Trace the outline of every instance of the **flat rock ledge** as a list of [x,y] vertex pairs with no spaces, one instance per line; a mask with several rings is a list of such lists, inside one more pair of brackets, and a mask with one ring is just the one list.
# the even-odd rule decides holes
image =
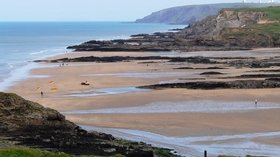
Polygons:
[[176,88],[195,89],[211,90],[216,89],[253,89],[272,88],[280,88],[280,78],[267,78],[269,79],[261,80],[241,80],[222,82],[224,81],[218,82],[212,81],[206,82],[208,81],[200,82],[195,82],[177,83],[159,84],[144,86],[139,87],[137,88],[154,89],[159,89]]

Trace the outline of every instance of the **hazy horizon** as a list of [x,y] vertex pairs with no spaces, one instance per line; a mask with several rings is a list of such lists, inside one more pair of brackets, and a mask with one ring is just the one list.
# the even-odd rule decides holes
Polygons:
[[230,0],[226,1],[220,0],[208,0],[206,3],[205,0],[198,0],[194,2],[190,0],[152,0],[154,1],[143,0],[139,1],[123,0],[114,1],[110,0],[97,1],[91,0],[47,0],[49,1],[41,0],[26,0],[22,1],[14,0],[0,0],[2,2],[0,8],[0,22],[38,22],[36,21],[44,22],[53,21],[51,22],[68,21],[72,22],[81,21],[104,21],[102,22],[111,21],[133,21],[139,18],[141,18],[153,12],[172,7],[186,5],[202,4],[221,3],[236,3],[240,1],[234,0]]

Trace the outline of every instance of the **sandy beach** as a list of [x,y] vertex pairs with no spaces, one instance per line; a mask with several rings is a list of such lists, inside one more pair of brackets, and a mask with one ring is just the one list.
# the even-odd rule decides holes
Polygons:
[[[135,87],[168,82],[184,82],[194,80],[205,79],[210,81],[218,80],[218,76],[200,76],[202,72],[214,70],[193,69],[185,70],[180,70],[175,68],[182,67],[193,67],[198,68],[216,66],[215,65],[184,63],[172,63],[161,61],[148,61],[152,63],[141,61],[131,61],[129,62],[103,63],[68,63],[63,66],[58,63],[41,63],[42,68],[33,69],[30,76],[36,76],[16,83],[8,92],[14,92],[28,99],[57,110],[65,114],[68,119],[76,123],[81,125],[110,128],[137,130],[153,133],[168,137],[184,138],[214,136],[225,136],[260,133],[279,132],[280,128],[279,122],[280,116],[280,89],[229,89],[207,90],[175,89],[153,90],[139,90]],[[149,56],[166,55],[166,53],[130,52],[76,52],[57,56],[47,59],[55,59],[68,57],[72,58],[84,56]],[[260,138],[256,137],[250,140],[255,144],[264,144],[273,146],[280,150],[280,144],[278,140],[280,135],[276,135],[277,138],[265,137]],[[217,70],[230,76],[247,73],[252,69],[246,68],[236,68],[228,67],[224,69]],[[264,58],[271,55],[280,56],[275,50],[258,50],[247,52],[248,55],[252,54]],[[195,52],[193,53],[179,53],[175,55],[211,55],[210,52]],[[211,155],[211,146],[213,143],[205,141],[199,141],[209,149]],[[240,52],[232,53],[233,56],[246,55],[246,53]],[[91,86],[82,86],[80,83],[87,80]],[[231,143],[223,140],[218,140],[214,143],[221,143],[222,141],[226,144]],[[76,114],[79,111],[90,111],[93,113],[87,112]],[[259,106],[255,107],[255,99],[257,99]],[[217,57],[221,52],[211,54]],[[238,137],[235,143],[242,142]],[[42,90],[44,92],[44,96],[39,95]],[[213,150],[212,154],[221,153],[216,151]],[[171,147],[173,146],[163,144],[162,146]],[[185,150],[180,152],[187,153]],[[257,152],[259,155],[263,152]]]

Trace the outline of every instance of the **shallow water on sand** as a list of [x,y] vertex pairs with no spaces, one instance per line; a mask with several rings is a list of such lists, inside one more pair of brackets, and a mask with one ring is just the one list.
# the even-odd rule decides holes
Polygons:
[[195,72],[158,72],[154,71],[156,72],[130,72],[118,73],[100,74],[92,74],[82,75],[85,76],[94,76],[92,77],[101,76],[112,76],[128,78],[160,78],[177,77],[182,77],[184,76],[193,77],[194,73]]
[[183,112],[190,113],[215,113],[238,112],[242,112],[258,110],[273,109],[280,108],[280,104],[279,103],[275,103],[261,102],[256,105],[253,101],[251,102],[247,101],[237,102],[228,102],[212,101],[208,100],[210,101],[194,101],[172,102],[155,102],[141,106],[134,107],[112,108],[107,109],[85,110],[80,110],[76,111],[66,112],[63,114],[72,114],[76,115],[83,114],[97,114],[95,113],[104,114],[113,114],[117,113],[120,114],[155,113],[185,113]]
[[139,92],[143,92],[150,91],[146,89],[142,89],[134,87],[120,87],[118,88],[106,88],[90,90],[81,91],[73,92],[69,94],[65,95],[67,96],[76,97],[91,97],[95,96],[110,95],[122,94],[129,93]]
[[245,50],[243,51],[207,51],[189,52],[185,53],[175,52],[163,52],[159,53],[161,55],[159,56],[168,57],[192,57],[196,56],[211,57],[279,57],[280,55],[279,51],[275,50],[256,51],[251,51]]
[[253,155],[264,156],[277,157],[279,156],[280,148],[279,146],[270,145],[254,142],[254,139],[260,138],[267,139],[271,138],[280,137],[280,132],[273,132],[253,133],[234,135],[209,136],[195,137],[185,137],[181,138],[177,137],[170,137],[148,132],[142,131],[125,129],[105,128],[96,127],[88,126],[80,126],[89,131],[96,131],[111,134],[116,137],[128,139],[129,140],[146,142],[155,146],[168,148],[175,149],[176,152],[187,157],[199,157],[203,156],[204,149],[208,151],[210,157],[219,155],[224,154],[228,154],[236,156],[245,156],[249,154]]

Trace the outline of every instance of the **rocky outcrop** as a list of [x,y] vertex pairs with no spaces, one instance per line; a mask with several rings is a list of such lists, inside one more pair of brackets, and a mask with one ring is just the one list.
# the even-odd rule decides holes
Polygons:
[[210,71],[208,72],[204,72],[199,75],[220,75],[224,74],[220,72]]
[[95,155],[108,156],[117,154],[121,154],[125,156],[136,157],[152,157],[155,149],[149,145],[143,143],[131,142],[117,139],[110,135],[96,132],[89,133],[73,123],[69,121],[67,121],[63,115],[53,109],[45,108],[38,104],[24,99],[14,94],[0,93],[0,137],[18,143],[18,145],[34,147],[47,149],[53,151],[60,151],[77,155]]
[[[144,34],[134,35],[131,39],[123,40],[99,41],[91,41],[78,45],[67,47],[70,49],[74,49],[77,51],[184,51],[182,52],[191,51],[207,51],[211,50],[215,51],[224,50],[246,50],[261,47],[280,47],[280,38],[279,31],[273,32],[269,31],[266,29],[259,29],[264,25],[273,25],[278,22],[277,20],[269,19],[268,20],[266,11],[258,10],[242,9],[238,10],[232,9],[224,9],[216,16],[211,16],[199,22],[197,22],[184,29],[177,32],[155,33],[150,35]],[[269,22],[263,25],[263,21],[273,21],[273,23]],[[280,10],[280,7],[274,7],[273,10]],[[272,8],[265,8],[268,10]]]

